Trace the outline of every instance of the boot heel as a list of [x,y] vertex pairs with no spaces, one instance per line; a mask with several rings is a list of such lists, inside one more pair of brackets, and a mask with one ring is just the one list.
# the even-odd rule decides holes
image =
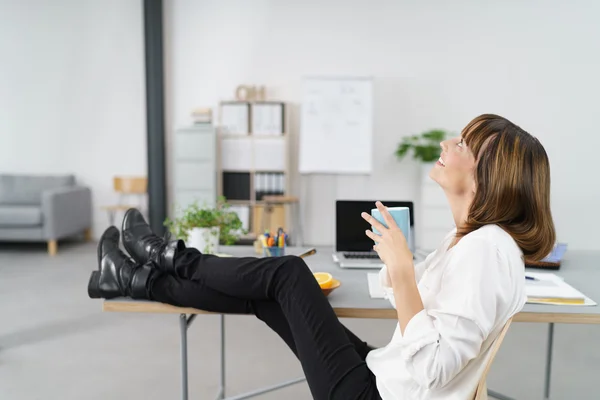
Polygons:
[[91,275],[89,280],[88,287],[88,296],[91,298],[102,298],[99,286],[100,275],[100,271],[94,271]]

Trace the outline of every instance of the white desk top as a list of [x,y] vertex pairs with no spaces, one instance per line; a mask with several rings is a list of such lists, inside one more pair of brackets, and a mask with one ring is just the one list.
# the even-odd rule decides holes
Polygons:
[[[316,254],[305,259],[306,263],[313,272],[328,272],[341,282],[341,286],[330,294],[328,299],[339,317],[371,318],[396,318],[395,311],[386,299],[370,299],[366,274],[377,270],[342,269],[332,261],[332,247],[318,247]],[[600,252],[588,252],[568,251],[559,271],[552,271],[561,276],[570,284],[594,300],[600,301],[600,270],[597,266],[600,262]],[[515,316],[515,321],[528,322],[588,323],[600,323],[600,307],[565,306],[530,304],[526,304],[522,312]],[[157,303],[124,299],[105,300],[104,311],[159,312],[199,312],[196,310],[182,309]],[[238,256],[256,255],[251,246],[221,246],[220,252]],[[299,254],[308,248],[292,248],[286,248],[286,254],[290,255]],[[544,271],[539,269],[531,269],[540,272]]]

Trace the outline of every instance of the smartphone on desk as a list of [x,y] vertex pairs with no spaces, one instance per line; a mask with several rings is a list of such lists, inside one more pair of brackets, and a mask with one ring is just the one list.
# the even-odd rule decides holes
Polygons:
[[298,257],[303,258],[305,258],[312,255],[316,254],[316,248],[312,248],[308,250],[307,250],[302,253],[298,255]]

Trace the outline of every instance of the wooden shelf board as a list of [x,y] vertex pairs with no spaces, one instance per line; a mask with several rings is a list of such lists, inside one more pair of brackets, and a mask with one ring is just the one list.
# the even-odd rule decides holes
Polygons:
[[262,200],[229,200],[228,198],[227,203],[228,203],[232,205],[239,205],[258,206],[263,206],[267,203],[266,202]]

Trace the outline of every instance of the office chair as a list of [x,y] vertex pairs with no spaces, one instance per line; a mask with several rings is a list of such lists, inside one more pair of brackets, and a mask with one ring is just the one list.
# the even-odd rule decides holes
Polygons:
[[500,347],[509,328],[512,321],[511,317],[506,323],[502,330],[492,345],[490,357],[488,361],[481,377],[478,384],[475,395],[474,400],[487,400],[488,398],[486,379],[494,359]]

